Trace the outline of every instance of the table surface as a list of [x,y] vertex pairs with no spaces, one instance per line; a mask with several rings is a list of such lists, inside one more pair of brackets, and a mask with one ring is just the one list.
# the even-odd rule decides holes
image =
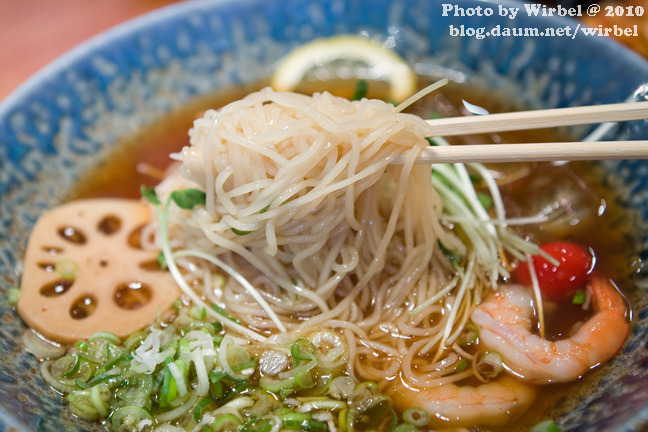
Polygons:
[[[85,40],[119,23],[157,8],[179,1],[180,0],[0,0],[0,101],[33,74],[59,56]],[[627,40],[636,50],[648,57],[648,42],[643,44],[648,36],[648,12],[640,20],[640,37]],[[624,0],[625,4],[645,5],[645,0]],[[634,24],[625,17],[624,24]],[[607,1],[617,2],[620,0],[602,0],[602,5]],[[589,25],[596,26],[601,22],[590,22]],[[609,21],[602,20],[602,24],[609,25]]]
[[179,0],[0,0],[0,67],[0,100],[4,99],[7,95],[33,74],[53,60],[85,40],[119,23],[157,8],[173,3]]

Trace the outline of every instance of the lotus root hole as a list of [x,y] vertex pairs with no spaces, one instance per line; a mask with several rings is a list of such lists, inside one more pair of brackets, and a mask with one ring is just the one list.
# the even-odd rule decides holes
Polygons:
[[48,283],[42,286],[40,290],[40,294],[45,297],[54,297],[62,295],[70,289],[74,283],[74,279],[65,279],[61,278]]
[[88,294],[81,297],[74,302],[71,306],[69,313],[72,318],[77,320],[81,320],[90,316],[94,312],[97,307],[97,303],[95,299],[92,295]]
[[86,244],[86,238],[82,231],[74,227],[70,226],[59,227],[58,232],[59,236],[65,240],[75,244]]
[[43,246],[42,245],[41,250],[49,254],[50,255],[56,255],[62,252],[64,250],[63,249],[53,246]]
[[119,231],[121,227],[122,223],[121,219],[114,215],[108,215],[101,219],[97,226],[98,231],[106,235],[110,235],[115,233]]
[[148,285],[140,282],[129,282],[120,284],[117,288],[114,295],[114,302],[121,308],[127,310],[135,310],[145,305],[151,301],[152,295],[152,290]]
[[128,245],[131,247],[138,249],[142,249],[141,237],[144,226],[143,225],[138,227],[131,232],[128,237]]
[[39,262],[38,265],[38,267],[47,272],[53,272],[55,269],[55,263],[49,262]]
[[161,271],[162,269],[157,259],[153,259],[149,260],[140,262],[139,267],[144,270],[147,271]]

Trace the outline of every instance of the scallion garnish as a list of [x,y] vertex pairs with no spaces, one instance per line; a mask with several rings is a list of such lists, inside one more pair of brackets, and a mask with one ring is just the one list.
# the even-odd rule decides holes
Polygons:
[[533,426],[530,430],[530,432],[563,432],[563,429],[559,426],[558,426],[556,422],[552,420],[545,420]]
[[479,329],[474,323],[470,322],[465,325],[460,334],[459,339],[459,343],[465,346],[469,346],[473,344],[477,341],[479,334]]
[[585,301],[585,291],[581,289],[580,289],[575,292],[575,293],[572,299],[572,303],[576,305],[582,305]]
[[214,397],[208,396],[200,401],[195,407],[193,411],[193,415],[194,419],[196,422],[200,422],[202,418],[203,412],[209,405],[215,402],[215,401]]
[[462,358],[457,364],[455,367],[455,372],[458,373],[463,372],[467,367],[467,362],[465,358]]
[[366,97],[368,93],[369,89],[369,85],[367,81],[365,80],[359,80],[356,84],[356,86],[354,92],[351,99],[353,101],[357,101],[362,99]]

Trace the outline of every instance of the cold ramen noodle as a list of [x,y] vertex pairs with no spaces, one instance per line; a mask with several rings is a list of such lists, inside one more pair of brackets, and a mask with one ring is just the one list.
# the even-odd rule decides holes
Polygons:
[[[65,352],[44,360],[41,369],[47,382],[64,395],[73,413],[81,419],[103,421],[115,430],[160,431],[394,430],[407,431],[508,424],[527,411],[543,386],[574,381],[613,357],[628,336],[630,308],[586,244],[556,237],[538,245],[523,234],[525,225],[548,221],[545,214],[508,218],[509,203],[500,194],[501,180],[483,165],[415,165],[416,154],[429,145],[448,145],[420,117],[400,112],[400,107],[373,98],[352,101],[323,92],[308,96],[265,88],[198,118],[190,131],[190,143],[172,157],[177,161],[155,188],[142,188],[142,200],[104,199],[74,201],[45,213],[36,225],[28,247],[18,309],[25,321],[45,337],[69,344]],[[544,318],[576,303],[581,315],[569,327],[557,330]],[[398,155],[406,155],[406,164],[390,164]]]

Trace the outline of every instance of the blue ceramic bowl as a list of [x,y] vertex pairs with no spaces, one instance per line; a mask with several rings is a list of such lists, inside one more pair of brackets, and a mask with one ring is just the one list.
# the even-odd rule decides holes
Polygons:
[[[496,2],[461,0],[447,2],[462,8],[493,7],[494,17],[443,16],[440,0],[215,0],[178,3],[124,24],[91,40],[49,65],[0,104],[0,292],[6,294],[10,287],[19,285],[21,262],[30,229],[43,209],[61,202],[80,173],[103,158],[120,137],[127,136],[173,109],[220,88],[259,81],[269,76],[278,59],[290,49],[314,38],[341,33],[363,33],[394,41],[396,51],[422,70],[510,95],[530,107],[558,107],[623,101],[648,79],[648,63],[612,41],[599,37],[497,37],[483,38],[450,36],[449,26],[471,28],[483,26],[553,28],[569,26],[573,32],[579,24],[562,19],[529,17],[522,11],[514,21],[498,16]],[[559,422],[567,430],[640,430],[648,424],[648,298],[640,292],[635,299],[634,327],[629,341],[596,387],[596,391],[556,408]],[[0,301],[0,431],[78,431],[90,428],[66,416],[62,399],[40,379],[34,359],[20,350],[20,334],[26,329],[4,295]],[[619,191],[620,201],[638,211],[640,225],[648,221],[648,163],[635,161],[605,163],[608,179]],[[614,129],[609,138],[648,139],[647,122],[634,122]],[[637,233],[645,258],[648,230]],[[522,7],[522,3],[504,2],[507,7]]]

